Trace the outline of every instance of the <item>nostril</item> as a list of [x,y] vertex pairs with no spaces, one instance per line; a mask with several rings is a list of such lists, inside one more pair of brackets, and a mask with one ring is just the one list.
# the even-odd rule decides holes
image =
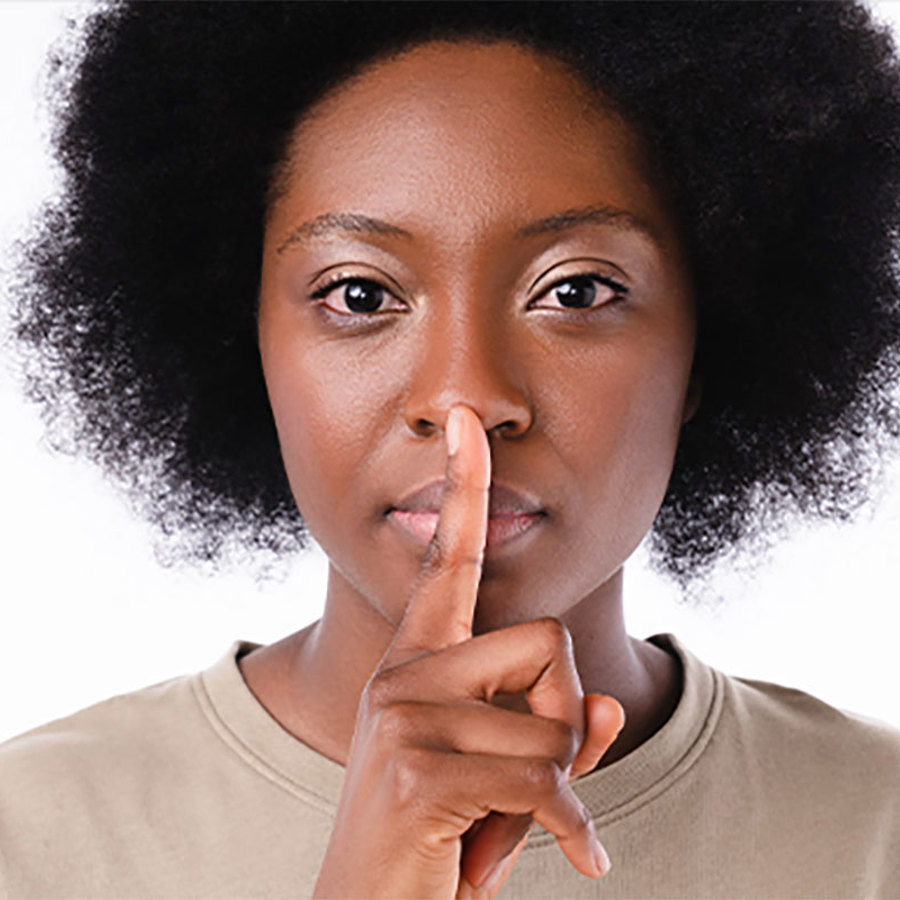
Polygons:
[[496,426],[492,429],[505,438],[517,438],[528,429],[523,427],[524,423],[513,420],[507,420]]
[[437,426],[432,422],[423,418],[417,418],[414,423],[414,430],[416,434],[424,436],[429,436],[437,430]]
[[[495,424],[488,422],[483,422],[483,426],[489,435],[494,435],[509,440],[516,439],[524,435],[530,428],[531,424],[530,419],[507,418]],[[443,427],[437,423],[442,419],[432,419],[419,416],[407,420],[409,430],[418,438],[430,438],[443,432]]]

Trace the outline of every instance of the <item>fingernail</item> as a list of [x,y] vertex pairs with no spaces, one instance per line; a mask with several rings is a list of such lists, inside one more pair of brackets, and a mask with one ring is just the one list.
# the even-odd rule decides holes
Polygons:
[[592,842],[593,858],[599,877],[607,874],[611,867],[611,863],[607,853],[598,839],[594,838]]
[[446,424],[446,438],[448,453],[452,457],[459,449],[461,433],[461,420],[462,412],[455,406],[449,413]]
[[623,730],[626,723],[625,718],[625,714],[624,707],[614,696],[597,693],[592,693],[587,696],[591,696],[613,700],[619,708],[620,720],[619,727],[616,733],[618,735]]

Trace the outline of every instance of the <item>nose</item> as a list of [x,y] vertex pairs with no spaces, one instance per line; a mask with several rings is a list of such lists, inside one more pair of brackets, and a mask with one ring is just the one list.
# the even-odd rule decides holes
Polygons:
[[466,404],[478,414],[486,431],[513,438],[523,435],[531,426],[533,415],[524,380],[524,365],[512,349],[512,341],[495,314],[492,320],[489,310],[479,314],[471,314],[453,321],[443,316],[434,317],[409,377],[409,388],[404,406],[404,418],[409,429],[418,436],[426,437],[445,428],[450,409],[457,404]]

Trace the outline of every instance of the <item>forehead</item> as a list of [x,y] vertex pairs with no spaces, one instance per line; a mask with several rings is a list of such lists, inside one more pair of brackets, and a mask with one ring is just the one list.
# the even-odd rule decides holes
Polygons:
[[517,108],[528,107],[535,116],[546,115],[562,104],[568,114],[586,118],[608,111],[608,104],[559,58],[507,40],[470,39],[457,41],[442,40],[428,41],[370,63],[358,74],[339,85],[317,104],[307,117],[327,116],[339,103],[360,106],[387,101],[393,106],[398,103],[476,114],[497,110],[497,106]]
[[392,221],[420,214],[419,229],[440,221],[444,237],[470,241],[502,220],[507,226],[534,219],[536,214],[595,204],[626,210],[637,219],[658,223],[668,217],[661,198],[650,179],[640,138],[601,95],[587,87],[561,60],[506,41],[425,43],[373,65],[332,91],[309,111],[298,125],[289,151],[283,198],[293,220],[339,209],[364,210]]

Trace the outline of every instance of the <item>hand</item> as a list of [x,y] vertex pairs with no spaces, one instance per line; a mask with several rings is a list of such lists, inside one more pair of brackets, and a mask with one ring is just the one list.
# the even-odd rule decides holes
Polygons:
[[[554,835],[572,865],[587,876],[599,877],[610,865],[594,833],[592,818],[567,781],[594,768],[621,728],[623,712],[616,700],[596,694],[584,699],[567,628],[555,618],[537,619],[473,637],[472,626],[487,532],[491,466],[488,439],[474,411],[457,405],[448,418],[446,483],[437,526],[404,616],[391,643],[362,693],[335,823],[314,893],[316,897],[493,897],[511,871],[534,819]],[[531,713],[508,711],[490,703],[496,693],[525,693]]]

